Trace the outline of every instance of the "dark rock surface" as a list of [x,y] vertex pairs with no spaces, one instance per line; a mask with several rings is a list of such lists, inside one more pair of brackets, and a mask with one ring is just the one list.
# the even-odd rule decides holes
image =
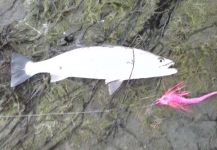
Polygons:
[[24,1],[22,0],[1,0],[0,3],[0,30],[3,27],[12,23],[15,21],[18,21],[22,19],[26,16],[27,12],[23,4]]

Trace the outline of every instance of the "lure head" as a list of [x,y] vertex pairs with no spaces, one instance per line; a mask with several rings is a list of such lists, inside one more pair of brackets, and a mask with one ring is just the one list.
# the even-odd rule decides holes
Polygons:
[[168,89],[162,97],[155,101],[155,104],[168,105],[169,105],[171,101],[173,101],[179,103],[180,98],[184,97],[182,96],[187,96],[189,93],[186,91],[180,91],[184,88],[184,84],[185,83],[181,82]]
[[183,97],[187,96],[190,93],[186,91],[181,91],[181,90],[184,86],[184,84],[185,83],[181,82],[177,84],[171,88],[166,91],[165,94],[154,102],[157,105],[166,105],[178,110],[180,110],[188,112],[192,112],[190,108],[189,108],[184,104],[182,102]]
[[157,105],[169,105],[169,103],[170,99],[168,95],[163,95],[163,96],[156,100],[155,103]]

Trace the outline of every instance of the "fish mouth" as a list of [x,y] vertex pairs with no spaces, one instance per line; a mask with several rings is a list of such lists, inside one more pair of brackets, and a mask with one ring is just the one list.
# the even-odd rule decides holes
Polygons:
[[174,62],[170,62],[170,63],[165,64],[159,67],[168,68],[174,68],[175,67],[175,63]]
[[159,68],[161,72],[161,73],[163,76],[168,75],[176,74],[178,71],[175,67],[174,69],[175,65],[175,64],[172,60],[171,62],[161,65]]
[[168,68],[174,68],[175,67],[175,63],[170,63],[168,66]]
[[160,68],[168,70],[173,70],[176,74],[177,70],[175,67],[175,63],[174,62],[170,62],[161,66],[160,67]]

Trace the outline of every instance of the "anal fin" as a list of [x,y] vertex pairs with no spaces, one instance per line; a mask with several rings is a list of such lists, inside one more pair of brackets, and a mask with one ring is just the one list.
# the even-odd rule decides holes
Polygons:
[[119,80],[116,80],[112,81],[108,83],[106,82],[108,85],[109,94],[111,95],[116,91],[118,90],[121,85],[123,81]]

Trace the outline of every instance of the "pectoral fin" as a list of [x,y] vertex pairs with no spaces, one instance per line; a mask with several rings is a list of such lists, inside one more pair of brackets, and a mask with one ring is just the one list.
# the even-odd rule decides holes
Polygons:
[[68,77],[65,76],[58,75],[52,74],[51,74],[51,82],[56,82],[64,79]]
[[117,92],[117,90],[121,85],[123,81],[119,80],[113,80],[115,81],[107,82],[105,83],[109,85],[108,86],[109,94],[112,95],[116,90]]

